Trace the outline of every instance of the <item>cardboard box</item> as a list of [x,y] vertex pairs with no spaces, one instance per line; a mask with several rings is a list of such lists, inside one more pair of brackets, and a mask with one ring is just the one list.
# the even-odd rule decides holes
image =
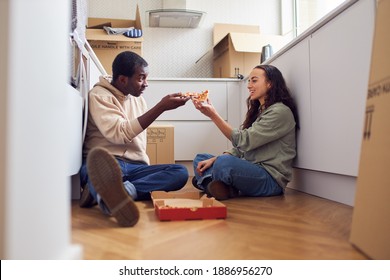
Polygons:
[[150,164],[171,164],[175,163],[174,156],[174,127],[171,125],[152,125],[147,128],[147,153],[150,160]]
[[390,178],[389,174],[390,160],[390,48],[390,33],[387,29],[390,25],[390,0],[379,0],[377,8],[374,40],[371,61],[371,67],[368,92],[367,91],[366,112],[362,145],[353,216],[350,241],[368,256],[373,259],[390,259]]
[[277,35],[270,35],[260,34],[259,26],[223,24],[215,24],[213,34],[213,39],[215,43],[213,49],[213,78],[237,78],[238,74],[245,76],[247,76],[254,67],[260,64],[262,47],[269,44],[272,46],[274,53],[284,46],[287,42],[285,37]]
[[123,35],[109,35],[103,28],[103,26],[107,26],[115,28],[121,28],[134,27],[142,30],[142,27],[139,10],[137,5],[135,20],[116,19],[104,18],[88,18],[86,33],[86,37],[93,50],[108,74],[112,74],[112,62],[118,54],[124,51],[131,51],[143,56],[142,52],[143,38],[130,38]]
[[224,219],[227,215],[227,209],[225,205],[213,198],[209,198],[205,195],[201,195],[200,192],[192,191],[185,192],[181,191],[172,192],[158,191],[153,191],[151,195],[157,217],[162,221],[183,220],[215,219]]

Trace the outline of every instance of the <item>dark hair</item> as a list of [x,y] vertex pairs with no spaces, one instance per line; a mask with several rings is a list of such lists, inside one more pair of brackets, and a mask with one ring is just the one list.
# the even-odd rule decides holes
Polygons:
[[[264,107],[261,109],[265,109],[277,102],[281,102],[291,109],[296,123],[296,128],[299,129],[299,120],[296,106],[294,101],[286,84],[282,74],[275,66],[269,65],[259,65],[254,68],[260,69],[264,70],[267,81],[269,81],[271,85],[266,97]],[[244,129],[250,127],[253,123],[259,116],[261,114],[260,106],[262,106],[258,100],[252,100],[248,96],[247,102],[247,106],[248,110],[244,121],[241,127]]]
[[113,81],[116,81],[120,74],[121,75],[131,77],[135,72],[136,68],[140,66],[142,67],[146,67],[149,65],[148,64],[142,57],[135,53],[130,51],[124,51],[117,55],[113,62],[112,67],[112,73],[113,73],[112,77]]

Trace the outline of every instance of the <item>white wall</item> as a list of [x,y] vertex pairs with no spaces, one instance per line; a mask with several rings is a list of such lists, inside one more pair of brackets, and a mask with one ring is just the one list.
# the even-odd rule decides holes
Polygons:
[[2,0],[0,12],[2,26],[1,67],[1,94],[5,109],[0,116],[1,147],[5,147],[5,154],[0,153],[2,177],[0,183],[2,197],[1,212],[1,259],[72,259],[81,257],[80,247],[71,245],[70,192],[70,182],[67,174],[69,167],[69,152],[68,141],[73,135],[69,134],[71,124],[67,121],[67,113],[71,110],[66,88],[69,78],[69,24],[71,1],[38,0],[34,1],[16,0]]
[[[89,17],[100,17],[134,19],[136,6],[138,2],[144,30],[144,48],[143,55],[150,64],[149,68],[151,77],[179,77],[202,78],[212,77],[212,52],[209,53],[197,63],[195,62],[212,48],[212,30],[215,23],[228,23],[260,26],[260,33],[281,35],[281,0],[245,0],[241,1],[229,0],[187,0],[187,4],[191,9],[203,11],[207,13],[199,27],[194,29],[166,28],[149,28],[147,23],[146,10],[162,9],[162,0],[144,0],[140,1],[120,0],[113,1],[99,0],[88,0]],[[258,46],[260,51],[262,46]]]

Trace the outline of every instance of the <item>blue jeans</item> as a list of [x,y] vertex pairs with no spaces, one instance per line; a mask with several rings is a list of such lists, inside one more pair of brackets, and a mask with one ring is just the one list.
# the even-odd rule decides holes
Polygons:
[[[134,200],[145,200],[150,199],[150,192],[159,190],[164,191],[173,191],[178,190],[185,186],[188,180],[188,171],[185,166],[174,164],[167,164],[149,165],[137,162],[131,162],[117,158],[116,159],[122,171],[123,183],[126,190]],[[91,194],[99,204],[99,199],[95,189],[88,177],[86,164],[86,160],[84,158],[82,164],[80,171],[80,180],[81,186],[88,184],[89,189]]]
[[270,174],[261,166],[236,157],[231,155],[226,154],[218,156],[213,165],[208,169],[201,176],[196,172],[196,168],[199,162],[214,157],[212,154],[197,154],[193,162],[194,171],[197,183],[200,188],[206,188],[208,183],[212,180],[220,181],[239,190],[240,194],[244,196],[260,197],[280,195],[283,194],[283,188],[279,186]]

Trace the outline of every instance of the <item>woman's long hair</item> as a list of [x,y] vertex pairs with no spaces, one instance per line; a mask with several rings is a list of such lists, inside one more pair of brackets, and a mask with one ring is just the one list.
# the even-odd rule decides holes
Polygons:
[[251,100],[249,96],[246,102],[248,110],[244,121],[241,127],[244,129],[251,127],[253,123],[260,115],[262,111],[275,103],[280,102],[284,104],[289,107],[293,114],[296,124],[296,128],[299,129],[299,122],[297,110],[295,103],[286,84],[281,72],[274,66],[270,65],[259,65],[255,67],[255,68],[264,70],[267,81],[270,82],[271,86],[267,93],[264,104],[260,104],[259,100]]

